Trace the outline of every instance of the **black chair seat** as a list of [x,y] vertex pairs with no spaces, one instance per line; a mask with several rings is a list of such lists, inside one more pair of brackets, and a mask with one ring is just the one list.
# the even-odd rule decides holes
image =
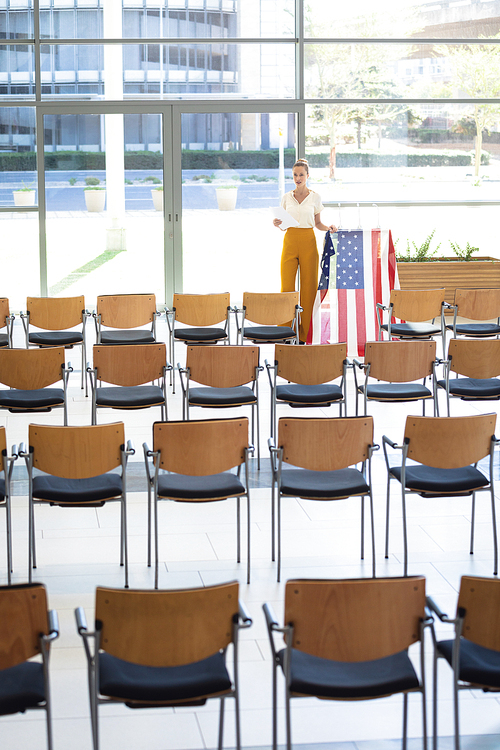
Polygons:
[[[458,469],[445,469],[418,465],[406,467],[406,475],[405,488],[419,492],[454,495],[465,492],[469,492],[489,485],[488,479],[477,469],[472,466],[463,467]],[[401,467],[392,467],[389,473],[401,482]]]
[[[453,395],[465,398],[477,398],[500,397],[500,379],[496,378],[486,379],[462,378],[454,378],[449,380],[449,392]],[[446,380],[441,380],[436,384],[441,388],[446,389]]]
[[239,386],[232,388],[215,388],[211,387],[193,388],[189,388],[189,404],[195,406],[212,406],[216,407],[227,406],[236,406],[242,404],[253,404],[257,402],[256,395],[250,387],[246,386]]
[[54,406],[64,405],[64,393],[62,389],[58,388],[45,388],[33,390],[19,390],[15,389],[7,390],[0,390],[0,406],[8,408],[32,409],[47,408]]
[[280,385],[276,387],[276,397],[278,400],[285,401],[289,403],[308,404],[316,404],[342,400],[343,396],[342,388],[337,385],[328,385],[320,384],[312,385],[289,384],[285,385]]
[[70,479],[49,475],[38,476],[33,478],[33,498],[50,501],[56,503],[86,504],[104,501],[122,495],[122,480],[119,474],[109,473],[90,478]]
[[37,332],[29,335],[29,342],[33,344],[44,346],[48,346],[52,345],[57,346],[63,346],[81,343],[83,342],[83,337],[81,333],[72,331],[51,331],[49,332]]
[[0,347],[10,346],[9,345],[9,338],[8,334],[0,333]]
[[45,702],[43,667],[41,663],[33,662],[25,662],[18,665],[0,671],[0,715],[14,714],[36,706]]
[[139,344],[156,343],[153,335],[150,331],[134,329],[130,330],[101,331],[101,344],[112,344],[116,345],[125,344]]
[[246,491],[244,486],[236,475],[228,472],[218,474],[201,476],[173,474],[161,474],[158,478],[158,496],[182,500],[199,499],[204,499],[208,500],[243,495]]
[[[376,400],[395,401],[402,401],[432,398],[432,391],[423,385],[412,383],[376,383],[378,384],[368,385],[366,391],[367,398]],[[364,392],[364,386],[361,386],[359,391]]]
[[[459,679],[471,683],[488,686],[494,688],[500,688],[500,652],[489,649],[474,643],[464,638],[461,638],[460,645],[460,656]],[[452,654],[454,639],[438,642],[437,647],[439,652],[448,662],[451,667],[452,661]]]
[[265,341],[277,341],[285,339],[296,338],[296,333],[291,327],[285,326],[257,326],[253,327],[245,327],[243,333],[244,337],[252,340]]
[[[500,325],[493,323],[479,323],[477,324],[457,324],[456,329],[456,333],[461,335],[474,337],[477,336],[491,336],[500,334]],[[445,327],[449,330],[453,330],[453,325],[448,325]]]
[[175,338],[180,340],[192,342],[200,341],[203,342],[224,340],[228,338],[227,332],[221,328],[195,328],[181,329],[175,329],[174,334]]
[[0,501],[3,501],[5,498],[5,480],[4,478],[0,478]]
[[[426,323],[399,323],[391,325],[391,334],[395,336],[410,337],[427,337],[436,335],[441,333],[440,327]],[[388,325],[384,323],[381,327],[383,330],[388,331]]]
[[133,387],[102,387],[96,389],[96,404],[99,406],[117,408],[134,408],[147,407],[164,404],[165,400],[164,395],[161,388],[157,386],[135,386]]
[[175,667],[151,667],[128,662],[103,652],[99,658],[99,692],[103,695],[133,701],[176,701],[194,699],[204,696],[225,692],[231,690],[231,681],[226,667],[223,653],[217,653],[201,661]]
[[[418,688],[419,681],[410,659],[405,651],[380,659],[362,662],[342,662],[320,658],[292,648],[291,655],[291,692],[319,697],[347,699],[378,697]],[[285,650],[279,653],[282,666]]]
[[369,492],[369,488],[360,470],[351,468],[332,471],[314,471],[302,469],[295,469],[283,471],[281,475],[281,493],[296,497],[327,499],[343,498],[353,495],[361,495]]

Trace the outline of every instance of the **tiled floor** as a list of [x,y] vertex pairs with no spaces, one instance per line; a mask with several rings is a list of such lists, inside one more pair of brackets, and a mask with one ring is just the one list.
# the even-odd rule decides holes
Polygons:
[[[261,604],[271,602],[280,620],[282,614],[284,583],[276,584],[275,566],[270,559],[270,507],[269,468],[265,457],[260,475],[252,468],[252,584],[245,584],[245,566],[235,564],[235,510],[233,501],[194,507],[166,503],[160,504],[160,587],[194,587],[238,578],[242,596],[255,622],[242,636],[241,665],[242,738],[245,748],[269,747],[271,740],[271,659]],[[36,508],[38,568],[34,579],[46,583],[50,606],[59,612],[61,635],[53,648],[51,664],[54,713],[55,750],[91,750],[91,740],[84,653],[74,622],[73,608],[83,606],[91,623],[95,585],[123,586],[123,572],[118,565],[118,506],[112,504],[100,509]],[[470,501],[466,499],[434,500],[411,499],[408,504],[410,572],[426,575],[428,592],[452,615],[461,574],[492,575],[492,544],[488,501],[480,496],[478,501],[475,556],[468,555]],[[319,503],[291,500],[283,510],[283,581],[291,577],[355,577],[371,575],[369,547],[365,562],[359,561],[359,502]],[[394,750],[400,746],[402,699],[398,696],[369,702],[323,702],[310,699],[296,700],[293,707],[293,740],[301,750],[315,745],[326,750]],[[104,749],[191,750],[216,747],[218,703],[214,700],[201,708],[132,711],[120,706],[107,706],[101,710],[101,745]],[[132,587],[153,587],[153,572],[146,565],[146,496],[141,443],[151,440],[151,423],[160,416],[154,409],[135,412],[111,412],[107,421],[125,420],[127,438],[134,440],[136,453],[130,465],[129,524],[130,578]],[[467,692],[461,694],[462,750],[500,748],[500,705],[496,695]],[[377,575],[402,575],[402,539],[399,506],[396,496],[392,509],[390,558],[385,561],[383,553],[386,472],[381,450],[374,461]],[[0,744],[7,750],[45,750],[44,717],[32,712],[0,719]],[[16,468],[13,507],[15,582],[27,580],[27,508],[25,472],[20,463]],[[439,750],[452,749],[452,700],[449,670],[443,665],[440,675],[439,703],[440,733]],[[377,443],[384,432],[397,441],[402,437],[405,418],[413,409],[373,404]],[[61,412],[35,417],[0,413],[0,424],[6,425],[9,445],[26,441],[29,421],[62,424]],[[90,422],[90,404],[79,389],[79,373],[73,373],[71,383],[70,425]],[[410,696],[409,750],[421,747],[420,696]],[[261,450],[266,457],[269,419],[269,396],[266,373],[261,374]],[[6,581],[4,519],[0,521],[0,581]],[[227,747],[234,746],[233,713],[229,704],[225,740]],[[179,393],[169,399],[170,418],[181,418]],[[478,412],[474,404],[454,403],[453,415]],[[279,741],[284,743],[284,709],[280,690]],[[264,347],[260,359],[272,358],[272,349]],[[427,663],[430,692],[431,662],[429,641]],[[354,414],[353,388],[350,384],[350,414]],[[324,409],[321,414],[336,416],[338,410]],[[211,412],[199,410],[200,417],[209,417]],[[495,401],[486,410],[498,411]],[[438,635],[448,631],[440,625]]]

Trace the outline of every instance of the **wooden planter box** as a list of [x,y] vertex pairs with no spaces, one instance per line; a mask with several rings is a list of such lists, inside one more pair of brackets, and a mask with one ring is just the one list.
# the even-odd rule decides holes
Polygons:
[[445,301],[453,305],[456,288],[500,288],[500,260],[488,257],[480,257],[469,261],[463,261],[446,258],[440,260],[424,262],[398,262],[397,266],[400,288],[405,290],[418,289],[445,288]]

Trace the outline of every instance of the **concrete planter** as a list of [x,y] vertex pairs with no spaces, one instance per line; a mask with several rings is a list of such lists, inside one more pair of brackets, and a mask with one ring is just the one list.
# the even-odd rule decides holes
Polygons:
[[155,211],[163,211],[163,189],[152,189],[151,193]]
[[224,211],[234,210],[236,206],[237,197],[238,189],[233,187],[229,188],[216,188],[216,193],[218,206],[219,210]]
[[500,288],[500,260],[489,257],[479,257],[469,261],[462,261],[444,257],[435,261],[421,262],[398,262],[397,266],[400,285],[401,289],[420,289],[445,288],[445,301],[453,305],[456,288]]
[[35,206],[35,197],[36,195],[35,190],[13,190],[14,204],[16,206]]
[[84,191],[85,199],[87,210],[90,212],[100,212],[104,211],[106,196],[106,191],[103,189],[88,189]]

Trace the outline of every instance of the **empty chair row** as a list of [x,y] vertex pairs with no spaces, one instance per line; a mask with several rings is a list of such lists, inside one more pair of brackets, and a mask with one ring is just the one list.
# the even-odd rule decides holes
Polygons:
[[[232,419],[158,422],[153,425],[153,446],[143,445],[148,491],[147,516],[147,565],[151,566],[154,549],[154,586],[159,586],[159,500],[195,504],[236,498],[237,562],[241,561],[240,501],[246,499],[246,580],[250,583],[251,545],[251,504],[248,461],[254,450],[249,440],[249,418],[240,417]],[[126,587],[128,582],[126,499],[126,465],[135,448],[125,441],[123,422],[96,426],[64,427],[29,425],[29,447],[14,448],[11,458],[3,448],[4,477],[0,505],[7,510],[8,575],[10,580],[12,562],[10,520],[12,467],[17,455],[25,459],[28,473],[29,578],[36,564],[34,507],[40,503],[64,507],[100,507],[111,500],[121,504],[120,537],[120,564],[124,566]],[[371,576],[376,576],[374,489],[372,458],[379,446],[373,442],[373,417],[307,418],[282,418],[278,422],[277,440],[269,440],[272,476],[271,503],[271,558],[277,558],[277,578],[279,582],[282,564],[281,542],[283,513],[289,497],[324,502],[359,497],[361,501],[361,560],[364,556],[365,498],[369,501],[371,540]],[[472,502],[470,554],[474,552],[474,526],[477,493],[487,493],[490,502],[493,545],[493,575],[498,573],[498,559],[493,457],[499,441],[495,438],[496,413],[464,417],[408,417],[403,438],[398,442],[384,435],[383,445],[386,468],[385,557],[389,557],[389,534],[392,485],[396,484],[400,491],[403,523],[404,575],[408,572],[409,559],[406,512],[407,497],[438,498],[470,497]],[[0,435],[5,446],[5,430],[1,428]]]
[[[494,579],[462,576],[455,617],[448,617],[426,593],[426,578],[418,575],[407,578],[296,580],[286,582],[283,625],[279,624],[270,604],[263,604],[272,656],[272,749],[278,749],[278,672],[283,673],[286,719],[286,748],[292,749],[291,699],[309,696],[327,700],[356,701],[401,694],[403,698],[403,748],[407,742],[409,695],[418,692],[422,702],[422,743],[427,749],[427,711],[425,657],[425,631],[430,628],[434,654],[432,704],[434,748],[437,742],[438,721],[437,662],[442,657],[452,669],[456,750],[460,750],[459,691],[467,689],[497,690],[500,684],[500,643],[497,624],[500,614],[500,582]],[[132,708],[194,707],[214,698],[220,701],[218,748],[223,749],[225,699],[235,700],[235,747],[241,749],[240,704],[239,631],[253,626],[252,618],[240,598],[237,581],[202,588],[152,591],[97,588],[95,594],[95,624],[90,628],[82,607],[75,609],[76,624],[87,657],[92,739],[94,750],[100,747],[99,717],[101,705],[120,703]],[[46,714],[48,750],[53,748],[49,655],[52,642],[60,636],[57,612],[48,609],[46,589],[40,584],[0,587],[0,716],[42,708]],[[449,638],[437,640],[433,617],[453,627]],[[232,646],[232,676],[227,665],[228,646]],[[411,657],[408,649],[418,643],[417,657]],[[331,741],[337,740],[333,721]]]

